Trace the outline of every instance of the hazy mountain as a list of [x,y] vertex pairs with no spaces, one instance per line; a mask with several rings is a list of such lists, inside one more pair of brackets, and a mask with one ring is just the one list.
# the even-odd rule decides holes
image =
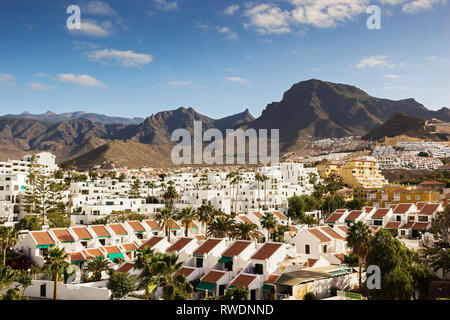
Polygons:
[[92,113],[87,113],[83,111],[71,112],[57,114],[48,110],[46,113],[40,114],[34,114],[27,112],[20,114],[15,115],[11,114],[6,115],[6,117],[23,118],[38,120],[38,121],[52,123],[57,123],[63,121],[76,119],[81,118],[89,120],[94,123],[99,122],[105,124],[136,124],[142,122],[145,118],[134,117],[136,118],[113,117],[102,114]]

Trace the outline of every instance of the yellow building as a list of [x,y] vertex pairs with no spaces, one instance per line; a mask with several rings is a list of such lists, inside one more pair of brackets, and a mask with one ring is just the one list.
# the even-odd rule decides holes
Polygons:
[[352,187],[377,188],[383,187],[387,182],[379,169],[378,163],[376,161],[357,159],[351,159],[341,163],[334,162],[317,165],[317,168],[320,175],[323,179],[327,178],[330,174],[335,174],[341,177],[344,183]]
[[421,187],[417,188],[397,187],[387,187],[383,188],[355,188],[353,191],[353,198],[365,201],[368,206],[386,207],[391,204],[406,203],[431,202],[438,202],[440,198],[440,193],[430,188]]

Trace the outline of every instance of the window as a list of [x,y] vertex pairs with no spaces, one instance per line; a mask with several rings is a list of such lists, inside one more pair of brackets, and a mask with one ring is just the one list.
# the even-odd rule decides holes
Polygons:
[[426,216],[419,216],[418,219],[419,221],[424,222],[428,222],[428,217]]
[[310,245],[305,245],[305,252],[306,254],[310,254]]
[[255,264],[255,274],[263,274],[263,265],[261,264]]
[[327,253],[327,245],[324,245],[323,248],[323,252],[326,253]]
[[42,284],[40,287],[40,296],[42,297],[46,297],[46,284]]

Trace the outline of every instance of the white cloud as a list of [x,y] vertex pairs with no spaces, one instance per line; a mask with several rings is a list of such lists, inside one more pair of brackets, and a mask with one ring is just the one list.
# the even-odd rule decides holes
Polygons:
[[240,7],[239,5],[231,5],[226,8],[225,7],[224,13],[227,15],[232,15],[238,11]]
[[387,79],[393,80],[397,80],[402,77],[401,75],[393,74],[386,74],[385,77]]
[[238,34],[234,32],[228,27],[223,27],[219,29],[219,32],[225,35],[228,40],[238,40],[239,38]]
[[165,11],[170,11],[178,9],[178,2],[176,1],[171,2],[166,0],[153,0],[156,4],[159,9]]
[[247,16],[249,20],[249,23],[244,23],[244,27],[248,28],[252,27],[256,28],[256,31],[262,34],[279,34],[292,32],[290,28],[289,28],[291,13],[287,11],[284,11],[277,7],[271,5],[265,4],[261,4],[253,7],[245,11],[245,16]]
[[437,59],[439,57],[437,56],[428,56],[430,57],[426,57],[426,60],[432,61]]
[[238,77],[226,77],[225,79],[228,81],[232,82],[237,83],[243,84],[249,82],[249,80]]
[[0,74],[0,83],[1,83],[9,87],[11,87],[15,86],[15,77],[11,75],[7,74]]
[[191,84],[191,82],[189,81],[171,81],[170,80],[169,85],[174,86],[185,86]]
[[40,72],[38,73],[36,73],[35,76],[38,77],[49,77],[50,75],[46,73]]
[[372,56],[365,58],[363,58],[357,66],[359,68],[371,68],[377,66],[387,66],[388,64],[387,60],[387,56],[380,55],[382,56]]
[[86,6],[83,11],[90,14],[108,16],[113,16],[118,14],[109,6],[109,4],[99,1],[90,1]]
[[31,82],[33,83],[29,83],[30,88],[34,90],[45,91],[51,90],[56,88],[55,87],[50,85],[42,84],[43,83]]
[[70,33],[74,34],[78,34],[96,37],[108,37],[112,32],[113,27],[111,21],[107,21],[99,23],[93,20],[89,19],[82,19],[81,22],[81,27],[82,28],[78,29],[69,30]]
[[88,56],[89,60],[104,63],[108,61],[115,61],[121,64],[126,67],[135,67],[144,65],[149,63],[153,61],[153,57],[150,54],[136,53],[130,50],[126,51],[121,51],[113,49],[109,50],[110,49],[100,50],[92,51]]
[[425,10],[431,9],[434,4],[440,3],[444,3],[446,1],[444,0],[415,0],[406,4],[402,6],[402,11],[408,13],[415,13],[420,11]]
[[57,76],[57,80],[61,82],[67,82],[87,87],[106,87],[106,85],[100,81],[95,78],[85,74],[79,75],[81,74],[75,75],[77,74],[58,74]]

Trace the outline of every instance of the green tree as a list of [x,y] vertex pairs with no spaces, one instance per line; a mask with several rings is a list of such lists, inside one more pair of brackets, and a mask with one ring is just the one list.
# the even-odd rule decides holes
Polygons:
[[0,226],[0,242],[2,253],[2,260],[4,265],[6,265],[6,260],[7,250],[11,247],[13,247],[16,243],[18,238],[18,234],[16,230],[12,227],[4,226]]
[[234,230],[235,225],[235,221],[229,216],[221,215],[216,217],[209,227],[207,236],[211,236],[217,238],[223,238],[231,236]]
[[197,212],[191,207],[184,207],[186,208],[182,208],[180,212],[176,215],[176,219],[180,221],[184,225],[185,229],[185,237],[188,237],[189,231],[189,227],[193,221],[197,219]]
[[365,202],[363,200],[359,199],[353,199],[345,204],[345,207],[351,210],[360,210],[365,206]]
[[352,249],[353,254],[358,255],[359,279],[359,287],[362,288],[362,266],[365,262],[369,251],[371,238],[371,233],[368,226],[364,222],[358,221],[349,228],[346,240],[348,244]]
[[106,258],[102,256],[98,256],[90,259],[87,262],[86,271],[92,274],[90,278],[88,278],[92,281],[101,281],[102,277],[102,272],[108,272],[111,270],[110,265],[109,267],[110,263]]
[[225,296],[225,300],[248,300],[248,295],[249,293],[247,289],[246,288],[238,287],[233,287],[235,288],[228,289],[226,292]]
[[155,218],[155,219],[159,224],[165,231],[165,235],[166,237],[167,235],[170,242],[171,233],[171,229],[175,221],[175,216],[174,212],[169,208],[171,207],[165,207],[160,210],[160,211],[156,213]]
[[134,199],[141,198],[140,189],[140,181],[139,179],[135,179],[133,183],[130,188],[129,194],[129,198]]
[[216,213],[215,208],[210,205],[205,204],[200,206],[197,210],[198,220],[205,225],[205,234],[208,234],[208,228],[209,226],[214,220]]
[[[147,199],[152,199],[151,200],[151,203],[154,203],[155,198],[154,197],[154,189],[158,186],[154,183],[155,182],[149,181],[145,184],[147,185]],[[152,191],[151,194],[151,198],[150,198],[150,194],[149,189],[153,190]],[[150,203],[149,201],[148,203]]]
[[431,263],[430,265],[432,269],[436,272],[441,269],[442,269],[443,275],[443,279],[447,281],[447,275],[450,271],[450,249],[448,248],[441,248],[436,251],[436,253],[431,256]]
[[135,285],[134,280],[128,273],[124,273],[111,270],[109,273],[109,278],[107,282],[107,287],[112,293],[112,298],[120,299],[125,297],[131,293],[136,289]]
[[449,244],[450,242],[450,205],[446,205],[444,212],[438,214],[436,218],[432,220],[430,231],[433,234],[435,241],[444,244]]
[[137,278],[138,282],[137,289],[145,291],[145,300],[149,300],[150,294],[157,288],[159,284],[159,280],[154,271],[156,263],[158,262],[158,258],[160,254],[155,252],[151,247],[145,247],[137,251],[135,262],[134,269],[141,271]]
[[4,289],[9,287],[15,280],[17,276],[17,272],[9,266],[2,264],[0,264],[0,291],[4,290]]
[[71,223],[71,222],[70,218],[58,212],[49,212],[48,214],[47,212],[47,217],[50,228],[66,228],[70,227]]
[[54,248],[48,250],[47,255],[45,258],[45,262],[44,267],[51,276],[53,276],[54,284],[54,291],[53,296],[54,300],[57,300],[58,294],[58,287],[59,277],[64,274],[67,270],[69,264],[66,260],[68,259],[68,255],[63,248],[54,247]]
[[243,240],[254,240],[259,238],[259,233],[257,224],[253,224],[245,222],[242,222],[240,223],[235,224],[233,232],[233,237]]
[[27,215],[19,221],[15,226],[15,228],[17,231],[21,230],[38,231],[42,229],[42,224],[41,219],[37,216],[31,215]]
[[267,236],[268,234],[266,241],[270,241],[270,236],[272,231],[274,231],[278,224],[278,221],[274,215],[274,214],[269,212],[265,214],[262,221],[260,222],[262,227],[267,230]]
[[316,295],[312,292],[307,292],[304,297],[303,300],[317,300]]
[[33,275],[32,271],[24,270],[20,270],[22,271],[18,271],[17,277],[15,281],[20,285],[21,289],[20,288],[21,295],[23,298],[26,288],[32,285]]
[[171,184],[169,184],[166,191],[163,195],[163,199],[165,200],[166,204],[167,207],[173,210],[173,208],[174,200],[178,198],[179,196],[177,192],[175,187]]

